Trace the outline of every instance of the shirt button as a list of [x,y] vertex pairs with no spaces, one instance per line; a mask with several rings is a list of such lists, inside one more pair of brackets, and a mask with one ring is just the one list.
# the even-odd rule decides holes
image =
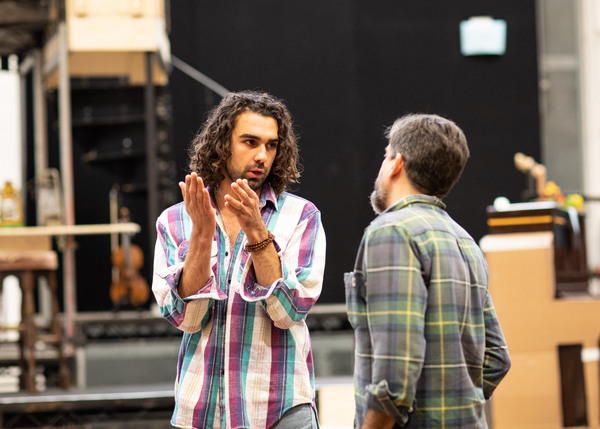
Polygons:
[[228,252],[225,252],[225,253],[226,258],[229,254]]

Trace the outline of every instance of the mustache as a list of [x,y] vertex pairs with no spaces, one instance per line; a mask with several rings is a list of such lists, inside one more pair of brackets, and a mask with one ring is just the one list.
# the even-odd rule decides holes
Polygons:
[[267,170],[267,169],[264,163],[255,163],[255,164],[245,167],[243,171],[248,172],[255,169],[259,169],[263,170],[266,174]]

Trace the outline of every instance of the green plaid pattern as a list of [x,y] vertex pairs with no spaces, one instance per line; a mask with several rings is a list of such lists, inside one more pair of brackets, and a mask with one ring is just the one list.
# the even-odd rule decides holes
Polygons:
[[504,338],[488,290],[488,272],[485,256],[470,235],[447,214],[443,203],[433,196],[415,195],[399,201],[375,219],[365,230],[353,272],[345,275],[348,318],[355,331],[355,376],[356,426],[360,427],[369,408],[394,417],[398,427],[423,428],[486,428],[484,404],[510,367],[510,360]]

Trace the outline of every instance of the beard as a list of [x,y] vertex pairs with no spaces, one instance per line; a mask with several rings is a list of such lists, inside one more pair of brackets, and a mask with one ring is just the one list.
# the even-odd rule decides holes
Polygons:
[[[242,170],[237,169],[228,165],[226,166],[225,170],[227,175],[232,182],[234,182],[238,179],[246,179],[250,188],[255,192],[261,189],[268,176],[270,172],[264,165],[257,165],[247,166]],[[247,172],[256,168],[260,168],[265,171],[264,175],[260,178],[248,177]]]
[[387,209],[387,191],[385,191],[381,185],[379,178],[375,182],[374,189],[370,195],[370,199],[371,205],[376,214],[380,214]]

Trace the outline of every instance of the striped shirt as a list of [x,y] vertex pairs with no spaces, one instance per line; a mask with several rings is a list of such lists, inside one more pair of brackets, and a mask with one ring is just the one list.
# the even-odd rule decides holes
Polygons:
[[355,331],[355,373],[356,427],[360,427],[369,408],[395,418],[396,427],[419,428],[486,428],[484,404],[510,368],[510,358],[488,289],[488,271],[484,255],[471,237],[446,213],[444,204],[434,196],[414,195],[397,202],[375,219],[365,230],[353,272],[345,275],[348,317]]
[[[325,237],[319,210],[309,201],[285,192],[278,196],[269,185],[264,185],[260,198],[260,209],[264,223],[275,237],[275,245],[281,260],[282,278],[267,286],[256,283],[251,254],[243,250],[247,240],[241,229],[234,244],[230,243],[219,214],[211,252],[212,275],[205,285],[199,285],[197,294],[183,299],[177,294],[177,287],[187,254],[192,223],[182,203],[169,207],[158,217],[153,282],[152,289],[162,314],[171,324],[184,332],[178,359],[175,387],[175,407],[171,422],[174,426],[188,428],[264,428],[272,426],[292,406],[307,403],[315,407],[314,373],[310,340],[305,318],[321,293],[325,259]],[[214,194],[210,192],[214,207]]]

